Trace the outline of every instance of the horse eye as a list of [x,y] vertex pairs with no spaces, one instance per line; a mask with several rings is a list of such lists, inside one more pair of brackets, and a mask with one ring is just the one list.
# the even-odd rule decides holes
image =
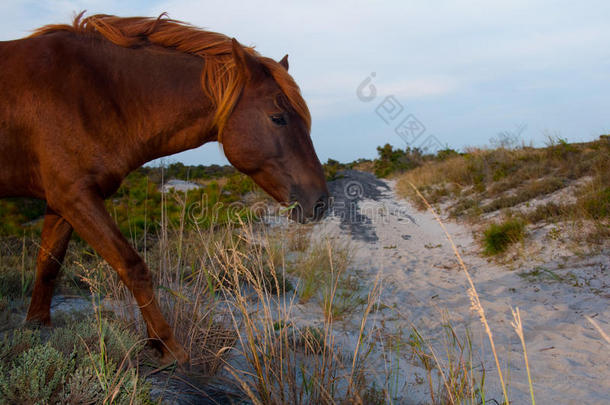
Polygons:
[[271,115],[270,118],[274,124],[278,125],[279,126],[286,126],[287,124],[287,122],[283,114],[273,114],[275,115]]

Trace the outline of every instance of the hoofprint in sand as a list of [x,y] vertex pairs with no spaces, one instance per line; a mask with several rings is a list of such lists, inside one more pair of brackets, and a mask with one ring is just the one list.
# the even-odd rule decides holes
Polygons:
[[[421,212],[395,194],[393,181],[384,182],[364,173],[349,171],[331,185],[331,192],[335,198],[335,213],[315,227],[312,233],[317,238],[348,238],[354,256],[349,269],[359,276],[364,296],[379,276],[381,288],[376,309],[368,317],[366,339],[377,339],[377,343],[368,358],[380,385],[390,388],[397,396],[396,403],[430,403],[423,365],[406,348],[414,326],[429,342],[442,360],[447,321],[463,337],[470,332],[474,351],[473,366],[485,367],[487,398],[502,402],[502,390],[488,340],[477,313],[471,309],[467,280],[441,228],[430,212]],[[511,308],[520,308],[536,400],[540,403],[603,403],[610,399],[610,346],[586,318],[591,317],[606,334],[610,331],[610,259],[607,254],[581,257],[560,248],[548,248],[546,254],[520,260],[517,265],[501,265],[480,256],[480,247],[473,237],[472,228],[449,221],[446,226],[458,248],[473,279],[492,331],[511,403],[531,403],[521,343],[511,324]],[[348,354],[356,347],[362,312],[335,322],[337,341]],[[310,324],[315,311],[312,303],[295,307],[294,320]],[[402,344],[393,348],[383,347],[389,336],[400,337]],[[523,250],[533,249],[545,241],[526,241]],[[394,387],[388,387],[388,374]]]

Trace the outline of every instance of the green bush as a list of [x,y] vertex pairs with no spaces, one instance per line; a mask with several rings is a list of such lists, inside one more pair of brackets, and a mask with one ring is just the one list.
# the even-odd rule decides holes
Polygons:
[[378,157],[374,162],[374,172],[377,177],[383,178],[397,172],[403,172],[419,166],[423,163],[424,158],[421,151],[417,148],[412,148],[408,147],[404,150],[400,149],[394,149],[390,144],[386,144],[382,147],[377,147]]
[[41,227],[41,222],[36,220],[44,214],[46,205],[44,201],[30,198],[7,198],[5,199],[0,199],[0,235],[22,235],[25,230],[33,230],[40,233]]
[[[130,328],[115,321],[86,319],[79,321],[68,321],[64,327],[57,327],[50,334],[45,332],[41,338],[41,331],[24,328],[16,330],[4,336],[0,342],[0,404],[93,404],[102,403],[112,396],[112,403],[125,404],[136,403],[140,404],[151,403],[149,395],[151,385],[139,377],[137,369],[129,365],[138,363],[136,356],[143,348],[144,343]],[[128,356],[132,361],[125,361]]]
[[56,349],[67,355],[74,351],[80,358],[87,357],[90,350],[94,349],[99,350],[101,342],[103,343],[105,355],[109,360],[119,364],[131,350],[132,355],[139,352],[143,348],[144,344],[138,337],[133,330],[116,322],[102,319],[96,322],[78,322],[72,325],[65,327],[56,327],[53,331],[49,340]]
[[65,404],[93,404],[102,403],[105,397],[104,390],[101,385],[93,367],[79,367],[70,377],[62,392],[60,403]]
[[[150,384],[139,378],[136,368],[128,368],[119,369],[116,363],[102,355],[95,353],[88,358],[77,370],[73,372],[63,388],[59,404],[96,404],[101,403],[124,404],[152,404],[150,397]],[[112,397],[112,401],[107,400]]]
[[59,399],[59,395],[66,382],[68,374],[74,370],[74,359],[65,356],[48,344],[34,346],[17,357],[10,368],[2,367],[0,378],[0,401],[9,404],[19,403],[34,404],[56,403]]
[[338,172],[347,168],[347,165],[343,164],[336,160],[329,158],[327,162],[323,164],[323,168],[325,175],[327,181],[332,181],[341,178],[338,176]]
[[[162,194],[159,189],[160,181],[174,178],[199,180],[201,184],[206,183],[200,189],[192,190],[185,194],[176,192],[167,193],[164,201],[166,218],[170,226],[179,224],[184,213],[183,204],[187,205],[186,218],[186,226],[193,226],[195,221],[199,227],[206,228],[212,224],[224,223],[253,215],[247,208],[237,209],[230,204],[241,200],[244,195],[257,189],[253,181],[229,166],[187,166],[176,162],[165,169],[146,167],[139,168],[126,177],[117,191],[106,203],[106,207],[117,223],[122,233],[135,242],[147,232],[154,234],[160,229],[162,216]],[[42,220],[46,205],[45,201],[25,198],[0,199],[0,236],[23,236],[25,231],[39,234],[42,227]]]
[[499,224],[491,224],[484,232],[483,245],[484,243],[484,253],[487,255],[495,255],[504,252],[512,244],[520,241],[524,238],[525,232],[525,226],[522,220],[515,219],[511,219]]
[[0,366],[8,364],[14,361],[18,356],[20,354],[40,344],[40,336],[39,332],[28,329],[15,329],[12,334],[6,334],[0,342]]
[[435,158],[439,161],[443,161],[451,158],[460,156],[460,153],[453,149],[449,148],[444,148],[446,149],[439,150],[436,154]]
[[228,174],[222,186],[214,179],[199,189],[191,190],[186,193],[172,191],[165,194],[164,202],[165,213],[163,213],[162,194],[159,190],[159,186],[148,177],[146,170],[140,169],[128,175],[114,195],[106,204],[108,210],[114,218],[123,234],[135,242],[147,233],[154,234],[160,230],[163,214],[170,227],[177,227],[184,218],[186,228],[196,226],[206,229],[210,226],[244,219],[253,213],[246,207],[231,205],[240,201],[244,195],[256,190],[254,182],[248,177],[239,173]]

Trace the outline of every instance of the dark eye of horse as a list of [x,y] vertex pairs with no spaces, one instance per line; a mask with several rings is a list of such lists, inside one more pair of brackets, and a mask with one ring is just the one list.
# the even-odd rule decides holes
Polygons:
[[270,118],[274,124],[278,125],[279,126],[286,126],[287,124],[287,122],[283,114],[273,114],[275,115],[271,115]]

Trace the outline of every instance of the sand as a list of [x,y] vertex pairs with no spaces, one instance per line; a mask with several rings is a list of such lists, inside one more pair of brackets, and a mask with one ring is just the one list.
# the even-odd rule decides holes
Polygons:
[[[395,194],[395,183],[378,180],[370,175],[348,171],[343,178],[332,183],[332,193],[340,204],[335,214],[316,226],[313,235],[348,239],[355,256],[349,270],[357,274],[365,293],[379,274],[382,286],[378,302],[382,309],[369,316],[368,339],[379,339],[369,358],[374,365],[379,383],[384,384],[388,369],[399,370],[397,379],[395,370],[390,388],[396,392],[396,403],[430,403],[424,368],[406,349],[395,351],[383,350],[384,336],[399,335],[405,348],[413,325],[432,343],[440,359],[444,358],[442,338],[445,334],[443,315],[463,337],[469,329],[472,339],[475,365],[482,364],[486,371],[486,399],[502,400],[502,394],[488,339],[484,333],[478,315],[472,311],[465,277],[442,230],[430,212],[421,212]],[[508,388],[511,404],[531,403],[521,343],[511,325],[511,308],[520,308],[536,400],[541,404],[606,403],[610,402],[610,346],[584,316],[590,316],[606,334],[610,334],[610,259],[607,251],[596,255],[577,255],[537,232],[523,244],[519,259],[506,264],[499,264],[482,256],[480,247],[473,237],[473,229],[466,225],[448,221],[446,227],[453,238],[473,278],[493,334]],[[356,314],[335,324],[342,347],[348,352],[355,347],[360,318]],[[300,307],[301,316],[305,318],[313,312]]]

